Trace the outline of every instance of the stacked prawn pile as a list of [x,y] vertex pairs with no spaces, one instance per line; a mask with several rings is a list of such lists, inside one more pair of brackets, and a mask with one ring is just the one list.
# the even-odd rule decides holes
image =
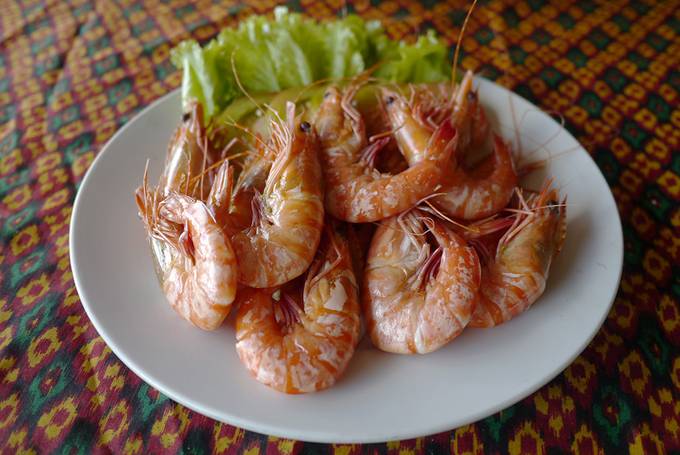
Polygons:
[[[160,283],[169,302],[180,316],[203,330],[217,329],[233,307],[236,313],[236,349],[243,364],[257,380],[282,392],[303,393],[331,387],[345,370],[362,335],[362,319],[374,345],[384,351],[404,354],[433,352],[455,339],[467,327],[493,327],[528,309],[543,292],[552,259],[560,250],[565,234],[565,203],[548,181],[538,192],[520,188],[509,145],[491,131],[472,84],[472,73],[467,73],[460,83],[399,86],[370,81],[365,77],[321,88],[319,104],[296,114],[296,103],[286,102],[285,117],[274,112],[264,133],[234,122],[228,130],[211,121],[207,126],[198,103],[185,116],[171,142],[162,176],[156,187],[150,187],[146,176],[136,195],[138,207],[148,233]],[[472,168],[464,162],[486,143],[492,145],[493,152]],[[359,90],[368,91],[370,102],[361,104],[355,101]],[[246,133],[236,137],[224,132],[236,130]],[[232,153],[237,141],[244,152]]]

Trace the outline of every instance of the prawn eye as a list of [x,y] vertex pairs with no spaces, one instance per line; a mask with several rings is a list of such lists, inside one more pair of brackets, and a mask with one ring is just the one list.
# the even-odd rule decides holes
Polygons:
[[182,120],[183,122],[187,122],[190,119],[191,115],[191,114],[187,112],[184,112],[182,116]]
[[311,126],[308,122],[304,121],[300,124],[300,128],[303,132],[307,133],[311,130]]
[[553,213],[558,213],[559,209],[559,202],[555,200],[551,200],[547,203],[550,210]]
[[331,91],[329,90],[324,93],[323,98],[326,99],[330,96],[331,96]]
[[395,97],[393,96],[389,96],[385,99],[385,103],[388,105],[390,105],[395,101]]

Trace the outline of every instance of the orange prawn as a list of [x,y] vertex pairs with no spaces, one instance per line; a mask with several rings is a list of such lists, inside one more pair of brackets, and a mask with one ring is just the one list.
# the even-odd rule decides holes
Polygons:
[[369,332],[374,345],[384,351],[406,354],[431,352],[444,346],[460,334],[470,321],[477,299],[481,273],[479,259],[474,249],[462,238],[417,208],[406,213],[389,219],[380,224],[373,237],[366,264],[362,299]]
[[456,132],[449,122],[445,122],[433,132],[427,132],[427,138],[424,142],[422,159],[397,175],[382,174],[374,166],[375,155],[390,139],[382,138],[368,145],[363,117],[351,103],[358,85],[353,83],[342,92],[336,87],[332,86],[327,89],[315,120],[315,124],[321,144],[321,154],[327,189],[325,200],[327,210],[335,217],[350,222],[372,222],[393,216],[410,208],[433,191],[442,178],[455,144]]
[[[468,220],[477,220],[497,213],[508,204],[518,181],[514,166],[510,149],[498,136],[494,136],[494,153],[471,171],[462,164],[463,153],[468,149],[481,146],[485,141],[489,130],[485,115],[472,88],[472,73],[468,71],[453,95],[452,103],[443,102],[440,97],[438,106],[436,100],[426,86],[420,86],[408,100],[388,89],[383,89],[383,106],[392,126],[397,129],[395,136],[403,155],[411,166],[424,158],[423,153],[427,138],[427,131],[431,131],[434,123],[446,118],[455,125],[460,136],[456,156],[451,161],[442,181],[441,187],[437,191],[438,197],[432,200],[447,215]],[[436,92],[446,93],[446,85],[439,87]]]
[[299,276],[309,267],[319,242],[324,219],[323,195],[320,166],[317,155],[318,146],[315,133],[308,122],[295,123],[295,105],[289,102],[286,123],[272,121],[271,147],[277,152],[266,179],[263,193],[255,195],[252,200],[253,205],[251,226],[232,235],[231,241],[239,261],[239,282],[251,287],[266,288],[280,285]]
[[294,282],[278,289],[247,289],[237,298],[240,303],[236,325],[236,349],[239,357],[251,374],[259,381],[279,391],[295,394],[317,391],[332,386],[344,372],[354,352],[359,337],[360,323],[360,309],[356,282],[346,239],[329,222],[315,258],[305,277],[303,290]]
[[181,125],[171,143],[165,167],[158,187],[151,189],[148,184],[148,167],[145,172],[142,186],[136,192],[137,205],[148,234],[157,274],[164,293],[172,307],[185,319],[201,329],[210,330],[217,328],[228,314],[236,293],[237,268],[235,255],[230,242],[213,214],[215,207],[224,204],[231,176],[226,162],[215,179],[207,196],[202,176],[200,181],[191,178],[192,172],[199,173],[199,162],[204,169],[207,158],[207,142],[204,137],[200,107],[193,109],[191,117]]
[[500,239],[494,256],[489,259],[483,268],[481,289],[479,302],[470,325],[474,327],[493,327],[509,320],[528,309],[544,292],[551,263],[560,251],[566,235],[566,199],[560,202],[558,192],[547,183],[540,193],[531,196],[525,203],[521,197],[522,208],[514,217],[514,224]]

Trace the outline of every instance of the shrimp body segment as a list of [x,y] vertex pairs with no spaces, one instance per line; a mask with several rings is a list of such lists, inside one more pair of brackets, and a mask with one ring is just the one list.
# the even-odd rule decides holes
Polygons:
[[461,165],[445,176],[440,195],[432,199],[434,204],[448,215],[465,220],[476,220],[488,217],[497,213],[507,206],[518,183],[518,177],[515,171],[511,152],[507,144],[498,136],[494,134],[494,150],[492,155],[470,172]]
[[[334,232],[324,237],[315,260],[307,274],[302,292],[289,289],[288,285],[278,290],[270,289],[246,289],[239,297],[240,306],[236,321],[237,352],[241,360],[252,375],[260,382],[279,391],[294,394],[311,392],[325,389],[333,385],[343,373],[353,355],[359,337],[360,323],[360,311],[357,288],[347,242]],[[298,304],[301,295],[302,309]]]
[[407,210],[432,192],[441,180],[455,145],[456,132],[449,122],[445,122],[433,132],[428,131],[423,151],[423,159],[396,175],[380,173],[372,164],[379,149],[386,144],[387,138],[368,144],[364,122],[360,114],[351,102],[356,89],[350,86],[342,94],[336,86],[328,88],[316,117],[315,124],[320,139],[322,164],[327,187],[325,201],[328,212],[338,219],[351,222],[371,222],[387,218]]
[[480,300],[470,325],[474,327],[493,327],[509,320],[528,309],[544,292],[552,260],[558,255],[564,241],[566,230],[566,210],[565,201],[560,202],[557,191],[546,186],[541,193],[529,201],[530,214],[518,214],[515,223],[500,240],[495,255],[483,268]]
[[[431,219],[423,220],[426,215],[415,209],[400,217],[395,217],[385,221],[376,230],[368,255],[365,273],[362,299],[369,332],[374,345],[384,351],[403,354],[426,353],[439,349],[460,334],[469,322],[474,310],[480,283],[480,264],[476,253],[462,238]],[[429,234],[433,242],[426,241]],[[434,250],[431,242],[438,245]],[[424,229],[427,224],[429,233]]]
[[294,125],[294,112],[289,112],[289,122],[275,134],[278,153],[269,171],[263,193],[253,198],[252,226],[233,235],[230,239],[239,260],[239,282],[251,287],[262,288],[278,286],[299,276],[308,268],[314,257],[322,231],[324,214],[321,170],[317,155],[317,141],[311,126],[304,122]]

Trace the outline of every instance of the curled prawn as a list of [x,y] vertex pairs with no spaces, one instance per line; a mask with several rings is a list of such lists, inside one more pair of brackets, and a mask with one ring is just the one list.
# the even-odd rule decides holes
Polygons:
[[358,341],[360,326],[360,311],[357,288],[347,242],[333,227],[329,226],[325,231],[320,247],[304,281],[304,288],[295,282],[278,289],[247,289],[237,298],[240,303],[236,324],[236,349],[239,357],[251,374],[260,382],[279,391],[296,394],[316,391],[331,387],[344,372],[353,354]]
[[467,220],[477,220],[496,214],[508,204],[518,183],[518,177],[515,170],[510,149],[499,136],[494,135],[494,153],[473,169],[468,169],[463,163],[462,156],[466,150],[481,146],[485,141],[489,131],[484,112],[478,102],[476,93],[472,91],[472,73],[468,71],[452,97],[452,103],[439,99],[439,106],[431,94],[441,92],[446,93],[443,87],[434,92],[428,91],[425,85],[414,90],[409,100],[388,89],[382,89],[384,109],[393,127],[402,126],[394,133],[402,153],[410,165],[417,163],[423,159],[427,135],[442,118],[447,119],[453,123],[459,132],[460,137],[455,159],[451,160],[448,169],[433,201],[443,212],[450,216]]
[[369,332],[374,345],[384,351],[406,354],[431,352],[440,348],[459,335],[469,322],[475,308],[481,275],[479,259],[475,251],[459,236],[418,209],[414,209],[404,214],[385,220],[376,230],[369,251],[365,271],[362,300]]
[[374,166],[375,155],[390,139],[383,138],[369,144],[366,137],[365,125],[361,115],[351,103],[358,86],[353,83],[342,92],[334,86],[328,88],[315,119],[315,124],[321,145],[321,154],[324,174],[327,185],[325,201],[328,212],[341,220],[353,222],[368,222],[380,220],[403,212],[431,193],[441,180],[455,144],[456,132],[449,122],[445,122],[433,132],[428,132],[424,142],[423,159],[396,175],[380,173]]
[[489,258],[483,269],[481,291],[478,305],[470,325],[474,327],[493,327],[511,319],[529,308],[544,292],[552,260],[557,256],[563,244],[566,233],[566,200],[559,201],[559,193],[547,183],[540,193],[531,197],[525,203],[521,197],[522,207],[515,216],[514,223],[498,242],[495,255]]
[[276,157],[269,170],[263,192],[252,197],[252,226],[232,235],[231,241],[239,261],[239,282],[251,287],[262,288],[278,286],[299,276],[307,269],[313,258],[321,235],[324,214],[321,170],[317,155],[317,140],[311,125],[305,122],[295,123],[295,105],[289,102],[287,123],[272,122],[272,146],[276,151]]
[[231,244],[206,203],[187,195],[171,191],[162,196],[159,189],[149,190],[146,172],[143,185],[137,194],[137,203],[151,242],[158,277],[163,291],[170,304],[180,316],[201,329],[212,330],[220,326],[228,314],[236,294],[237,263]]

